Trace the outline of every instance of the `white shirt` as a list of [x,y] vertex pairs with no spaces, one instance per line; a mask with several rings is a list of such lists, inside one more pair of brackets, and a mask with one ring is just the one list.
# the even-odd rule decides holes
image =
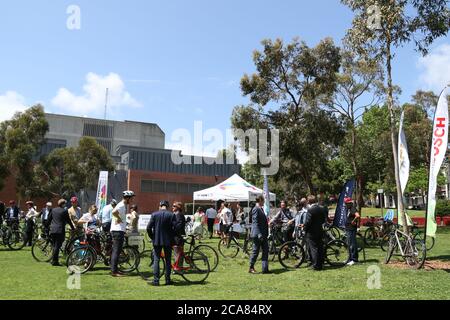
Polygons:
[[124,201],[122,201],[115,207],[114,211],[118,211],[119,213],[120,218],[122,221],[122,223],[116,223],[117,219],[113,214],[112,218],[112,222],[110,231],[119,231],[126,232],[126,212],[127,210]]
[[215,219],[217,215],[217,211],[213,208],[210,208],[206,210],[206,212],[208,219]]
[[35,210],[36,209],[33,208],[29,209],[29,210],[26,215],[26,219],[28,220],[36,217],[39,215]]

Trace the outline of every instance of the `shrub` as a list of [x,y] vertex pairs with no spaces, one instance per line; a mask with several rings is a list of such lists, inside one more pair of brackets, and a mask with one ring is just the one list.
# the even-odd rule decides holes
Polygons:
[[436,215],[441,217],[446,216],[450,216],[450,201],[446,200],[438,200],[436,204]]

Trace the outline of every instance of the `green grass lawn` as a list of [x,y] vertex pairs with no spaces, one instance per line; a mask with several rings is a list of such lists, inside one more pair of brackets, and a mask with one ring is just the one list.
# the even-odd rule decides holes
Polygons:
[[[383,209],[383,213],[382,213],[380,208],[363,208],[362,211],[362,216],[365,217],[384,217],[384,216],[389,209]],[[408,210],[408,213],[412,218],[417,217],[425,217],[425,211],[412,210]],[[335,207],[330,207],[329,210],[331,214],[335,214],[334,213],[336,209]],[[396,214],[396,210],[394,210],[395,215]]]
[[[65,267],[54,267],[34,261],[28,248],[18,252],[11,252],[0,246],[0,299],[44,299],[48,300],[61,299],[82,300],[115,299],[174,299],[178,300],[189,299],[202,300],[213,299],[228,300],[235,299],[242,300],[265,299],[283,300],[306,299],[450,299],[450,270],[422,270],[398,269],[382,264],[384,254],[379,248],[366,249],[367,261],[354,266],[340,269],[328,269],[322,272],[313,272],[303,266],[295,271],[285,271],[278,262],[271,263],[270,267],[274,274],[266,275],[248,275],[248,261],[243,256],[232,260],[221,260],[217,271],[211,274],[206,283],[202,285],[188,285],[178,276],[173,276],[176,286],[166,287],[151,287],[137,275],[124,278],[113,278],[109,276],[109,270],[103,266],[98,265],[96,270],[81,277],[81,290],[68,290],[66,284],[68,277]],[[429,253],[430,259],[450,260],[450,228],[440,229],[435,248]],[[381,269],[381,290],[367,288],[368,268],[374,265]],[[218,245],[216,240],[207,242],[214,246]],[[258,264],[257,271],[261,268]]]

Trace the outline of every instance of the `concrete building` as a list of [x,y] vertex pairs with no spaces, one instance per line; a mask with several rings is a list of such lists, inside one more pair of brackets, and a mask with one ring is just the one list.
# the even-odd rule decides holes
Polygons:
[[[165,134],[157,124],[128,121],[115,121],[51,114],[46,114],[46,118],[49,124],[49,130],[46,136],[46,142],[40,149],[39,156],[45,155],[57,148],[76,147],[83,136],[92,137],[109,152],[116,164],[116,171],[110,174],[109,181],[109,198],[120,199],[123,190],[130,189],[136,192],[136,203],[139,207],[139,212],[152,212],[156,210],[161,200],[176,201],[192,203],[193,192],[210,187],[225,180],[236,173],[240,174],[240,166],[236,160],[234,164],[210,164],[212,159],[206,159],[195,157],[190,157],[190,164],[176,164],[172,161],[171,156],[173,151],[165,149]],[[15,190],[14,179],[8,179],[6,188],[0,192],[0,200],[7,201],[14,198]],[[86,200],[83,207],[95,202],[95,190],[91,190],[82,196]],[[180,151],[175,152],[181,155]],[[43,199],[42,204],[47,200]]]

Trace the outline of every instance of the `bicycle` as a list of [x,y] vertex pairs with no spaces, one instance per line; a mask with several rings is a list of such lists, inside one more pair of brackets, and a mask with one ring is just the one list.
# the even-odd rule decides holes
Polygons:
[[364,242],[367,246],[371,247],[379,244],[383,251],[385,250],[386,239],[387,239],[389,235],[392,230],[393,224],[391,221],[387,221],[383,219],[376,221],[375,217],[370,217],[370,220],[364,225],[369,228],[364,232]]
[[[96,264],[101,261],[107,266],[110,265],[112,250],[112,240],[108,239],[104,243],[101,237],[101,232],[97,230],[92,233],[85,233],[84,241],[80,241],[79,243],[67,257],[66,264],[69,270],[73,270],[76,268],[80,274],[84,274],[93,269]],[[137,249],[131,246],[127,246],[123,246],[119,255],[118,267],[119,271],[125,274],[129,274],[136,270],[140,263],[140,255]]]
[[[200,246],[196,246],[191,252],[186,253],[182,249],[177,260],[172,263],[172,269],[175,274],[179,275],[188,282],[193,284],[197,284],[205,282],[211,271],[208,256],[201,251]],[[138,265],[137,270],[142,278],[147,281],[151,280],[153,276],[154,255],[153,250],[149,250],[142,253],[140,257],[141,261],[146,261],[146,263],[140,264]],[[159,263],[160,270],[158,278],[164,277],[166,265],[165,259],[165,255],[162,251]],[[184,268],[183,264],[189,265]]]
[[403,232],[396,228],[390,235],[389,241],[389,245],[387,250],[385,260],[385,264],[389,263],[396,250],[396,256],[401,256],[406,262],[410,267],[414,267],[416,269],[421,269],[425,263],[426,257],[426,246],[424,242],[415,240],[409,235]]
[[218,245],[218,249],[221,255],[225,258],[234,258],[238,255],[241,250],[245,255],[250,256],[251,252],[249,246],[250,241],[251,243],[249,230],[251,225],[240,224],[245,228],[246,232],[242,242],[240,238],[240,234],[233,231],[233,226],[231,226],[228,236],[224,239],[220,239]]
[[7,246],[10,250],[14,251],[18,251],[22,249],[25,245],[25,234],[20,231],[19,221],[6,221],[1,225],[0,230],[0,238],[2,246]]
[[[413,235],[413,239],[416,240],[420,241],[424,241],[425,230],[419,228],[416,222],[414,224],[411,228],[411,232]],[[427,235],[426,237],[426,241],[425,242],[427,251],[431,251],[434,248],[435,244],[435,238]]]
[[[53,242],[49,234],[44,234],[36,240],[32,247],[31,252],[34,259],[38,262],[50,262],[52,257],[53,249]],[[70,234],[70,233],[66,233],[66,237],[63,243],[60,251],[64,260],[74,248],[76,243],[82,240],[84,236],[75,232]]]
[[[299,228],[296,228],[294,241],[287,242],[279,249],[278,257],[280,264],[287,269],[298,269],[305,261],[309,259],[308,254],[308,250],[305,232]],[[325,227],[325,231],[324,240],[325,246],[324,250],[325,254],[325,262],[334,267],[342,267],[348,262],[349,258],[348,246],[344,241],[334,238],[334,234]]]

